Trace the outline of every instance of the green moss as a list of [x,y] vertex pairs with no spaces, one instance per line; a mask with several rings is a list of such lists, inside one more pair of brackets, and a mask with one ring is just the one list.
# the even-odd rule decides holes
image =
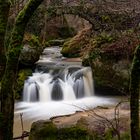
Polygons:
[[80,54],[80,48],[83,47],[79,44],[75,44],[73,48],[72,46],[73,42],[71,39],[70,41],[68,41],[65,43],[64,44],[62,49],[61,52],[62,53],[64,57],[79,57],[80,56],[79,52]]
[[32,126],[30,135],[29,140],[39,140],[37,139],[42,140],[92,140],[92,137],[87,130],[88,129],[82,128],[84,127],[74,126],[63,128],[56,128],[56,127],[53,123],[53,122],[49,121],[51,122],[38,121],[40,122],[36,122],[32,124]]
[[93,137],[91,136],[90,135],[87,130],[88,129],[86,129],[82,127],[76,126],[74,126],[72,127],[59,129],[58,132],[58,139],[61,140],[67,140],[65,139],[70,140],[89,140]]
[[89,44],[91,32],[91,29],[87,28],[85,29],[84,29],[75,36],[68,41],[64,43],[61,53],[64,55],[62,56],[69,57],[77,57],[81,56],[81,53],[83,49],[88,45],[86,44]]
[[112,129],[108,129],[106,133],[105,131],[104,138],[104,140],[113,140],[113,130]]
[[37,48],[38,50],[39,46],[41,49],[41,45],[42,46],[38,36],[34,35],[35,34],[25,33],[24,37],[23,44],[29,44],[31,48]]
[[121,140],[131,140],[130,133],[131,132],[125,132],[121,134]]
[[45,43],[46,48],[47,47],[54,46],[62,46],[64,44],[65,40],[55,39],[54,40],[50,40],[46,42]]
[[40,122],[36,122],[32,124],[31,132],[29,138],[29,140],[56,140],[57,133],[57,129],[55,125],[50,121],[49,122],[39,121]]
[[30,40],[29,41],[30,46],[35,47],[41,47],[41,44],[39,40],[38,36],[32,35]]

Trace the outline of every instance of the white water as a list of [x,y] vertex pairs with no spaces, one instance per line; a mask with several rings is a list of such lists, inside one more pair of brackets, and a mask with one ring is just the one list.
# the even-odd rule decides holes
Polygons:
[[106,106],[115,104],[117,101],[112,98],[106,97],[99,97],[95,96],[93,97],[87,97],[80,99],[68,101],[57,101],[59,102],[54,101],[46,102],[47,103],[40,102],[36,103],[38,102],[33,103],[35,102],[30,103],[28,102],[21,102],[16,104],[16,109],[15,113],[16,115],[22,113],[23,113],[23,116],[24,120],[28,120],[35,121],[41,119],[48,119],[52,117],[57,116],[66,115],[75,113],[77,111],[83,111],[88,110],[92,108],[94,108],[98,106]]
[[90,68],[89,67],[83,68],[77,70],[72,73],[67,72],[70,68],[72,69],[73,67],[69,67],[69,69],[63,69],[65,70],[61,73],[63,74],[61,78],[60,77],[55,77],[55,75],[51,75],[50,73],[33,73],[33,76],[30,76],[25,82],[23,93],[23,101],[28,102],[38,101],[39,102],[46,102],[56,100],[61,100],[65,101],[72,100],[76,100],[77,98],[81,98],[93,96],[94,95],[93,90],[93,86],[92,73]]
[[23,94],[23,101],[21,102],[16,103],[15,107],[16,109],[15,114],[23,113],[24,115],[24,119],[38,120],[39,119],[47,119],[54,116],[65,115],[74,113],[76,111],[81,111],[96,107],[100,105],[111,105],[115,103],[116,102],[114,99],[110,98],[96,97],[94,94],[94,87],[91,69],[90,67],[83,67],[81,66],[81,62],[77,61],[75,62],[66,61],[63,57],[62,59],[60,52],[60,48],[56,47],[52,47],[54,48],[46,48],[44,51],[43,56],[41,56],[39,61],[38,62],[38,68],[35,73],[26,80],[24,85]]

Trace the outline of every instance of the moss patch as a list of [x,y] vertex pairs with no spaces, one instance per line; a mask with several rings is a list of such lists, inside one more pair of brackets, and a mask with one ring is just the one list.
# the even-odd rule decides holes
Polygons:
[[36,122],[32,124],[31,133],[29,137],[29,140],[55,140],[57,132],[57,129],[55,125],[50,121],[45,121],[47,122],[43,121],[40,121]]
[[63,128],[58,128],[50,121],[39,121],[34,123],[33,122],[30,135],[29,140],[39,140],[37,139],[42,140],[67,140],[65,139],[70,140],[92,140],[92,136],[88,133],[87,129],[83,128],[84,127],[74,126]]
[[80,32],[74,37],[68,41],[64,43],[61,53],[64,55],[62,56],[69,57],[77,57],[81,55],[81,53],[80,55],[82,49],[86,47],[86,46],[89,42],[89,40],[91,33],[91,29],[87,28],[85,29]]
[[61,46],[60,47],[64,44],[65,40],[57,39],[53,40],[50,40],[46,42],[45,43],[45,47],[57,46]]
[[33,35],[35,34],[25,33],[23,41],[23,44],[29,44],[31,48],[37,48],[42,46],[38,36]]

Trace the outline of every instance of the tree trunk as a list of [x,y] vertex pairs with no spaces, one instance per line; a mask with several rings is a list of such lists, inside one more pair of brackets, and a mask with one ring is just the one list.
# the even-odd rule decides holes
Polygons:
[[4,45],[4,41],[6,30],[8,18],[10,6],[10,5],[8,1],[10,0],[0,0],[0,82],[3,75],[6,62],[5,51]]
[[24,8],[19,14],[17,18],[16,19],[15,25],[13,30],[11,39],[9,47],[8,56],[5,71],[5,73],[2,80],[1,87],[1,96],[2,94],[1,103],[1,115],[2,121],[0,127],[0,131],[1,135],[0,136],[0,140],[12,140],[13,134],[13,126],[14,108],[14,84],[16,79],[16,75],[18,64],[18,59],[20,54],[21,48],[21,44],[22,42],[25,29],[26,26],[33,13],[41,3],[44,0],[30,0]]
[[131,97],[130,101],[131,111],[131,136],[132,140],[139,140],[140,138],[139,122],[139,102],[140,80],[140,46],[138,46],[135,51],[134,58],[132,64],[131,76],[130,83],[130,89]]

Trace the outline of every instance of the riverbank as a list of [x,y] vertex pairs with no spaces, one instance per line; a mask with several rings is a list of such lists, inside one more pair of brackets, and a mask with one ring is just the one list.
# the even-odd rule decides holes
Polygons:
[[[85,111],[78,111],[73,114],[61,116],[53,117],[49,119],[59,128],[65,127],[69,127],[74,125],[78,123],[83,125],[84,124],[91,132],[94,131],[94,132],[101,133],[101,129],[103,131],[105,131],[104,123],[106,119],[110,121],[111,122],[113,122],[115,118],[115,106],[117,105],[109,105],[105,106],[97,106],[96,108]],[[128,132],[130,127],[129,128],[130,122],[130,112],[129,105],[126,101],[126,103],[122,103],[118,108],[119,109],[119,113],[117,119],[118,121],[119,119],[119,127],[121,132]],[[15,115],[14,132],[14,137],[20,136],[22,134],[22,130],[21,119],[19,115]],[[23,114],[22,120],[23,118],[24,131],[30,131],[31,125],[33,122],[33,120],[25,120],[24,116]]]

